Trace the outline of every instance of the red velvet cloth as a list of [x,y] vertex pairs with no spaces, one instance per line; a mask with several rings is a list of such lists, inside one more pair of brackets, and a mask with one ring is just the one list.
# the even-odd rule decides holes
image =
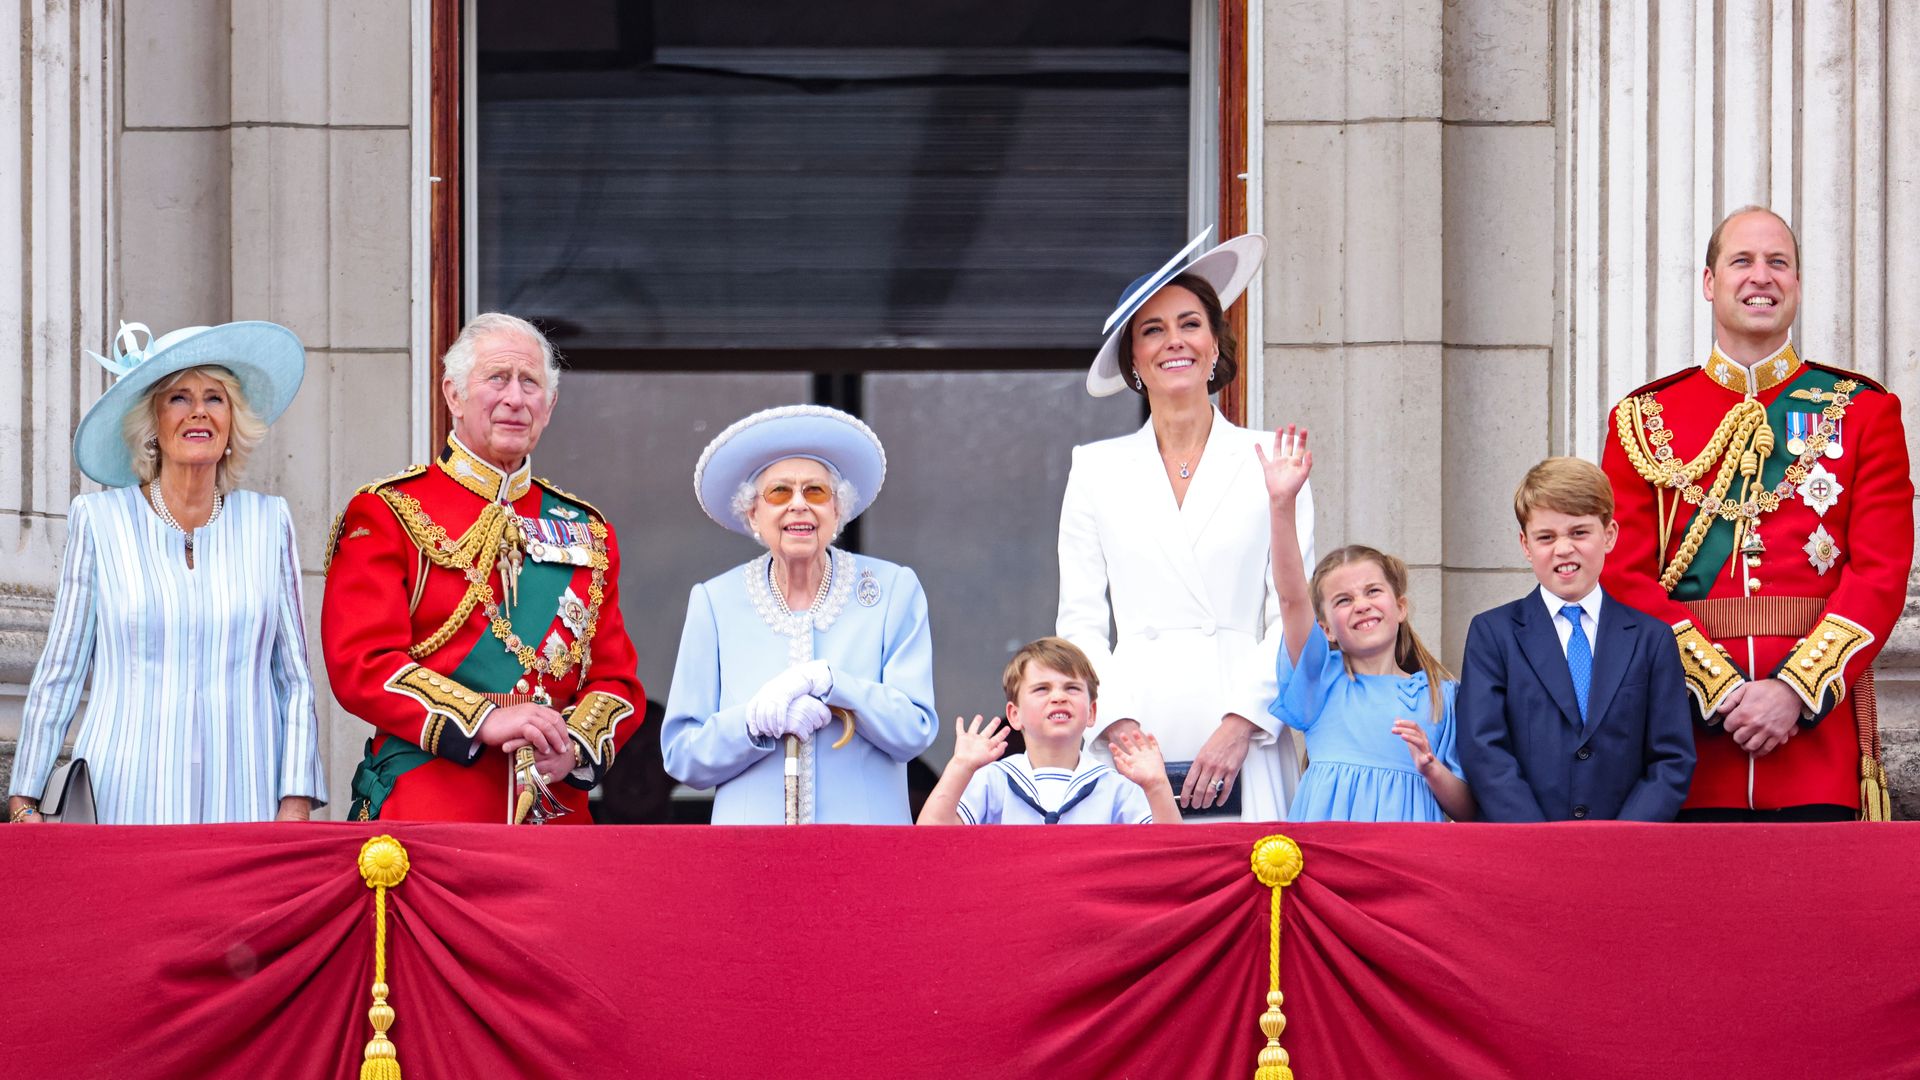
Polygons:
[[382,830],[406,844],[413,872],[389,897],[393,1036],[407,1080],[523,1076],[650,1077],[1252,1077],[1266,982],[1268,894],[1248,872],[1252,842],[1277,830],[1303,845],[1306,871],[1287,894],[1283,962],[1288,1047],[1301,1080],[1355,1077],[1909,1077],[1920,1075],[1919,825],[1657,826],[1587,823],[1559,825],[1227,825],[1169,828],[520,828],[466,825],[5,828],[0,849],[14,898],[0,981],[8,990],[0,1064],[11,1077],[354,1077],[367,1036],[374,900],[354,869],[360,842]]

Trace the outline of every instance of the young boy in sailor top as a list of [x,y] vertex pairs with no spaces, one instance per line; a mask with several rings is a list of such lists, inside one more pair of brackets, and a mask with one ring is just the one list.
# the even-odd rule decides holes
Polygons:
[[[1011,658],[1002,676],[1007,699],[1005,724],[976,715],[970,723],[956,717],[956,743],[949,763],[918,818],[918,824],[1120,824],[1175,823],[1181,819],[1156,738],[1135,732],[1112,740],[1113,767],[1082,753],[1082,740],[1095,721],[1098,679],[1086,654],[1063,638],[1045,637],[1023,647]],[[1010,729],[1023,732],[1027,752],[1003,759]]]

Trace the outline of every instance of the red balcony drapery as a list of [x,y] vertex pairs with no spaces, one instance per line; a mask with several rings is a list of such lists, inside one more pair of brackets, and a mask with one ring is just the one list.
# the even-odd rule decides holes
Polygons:
[[1252,1077],[1266,987],[1268,893],[1248,871],[1252,842],[1277,830],[1301,843],[1306,869],[1287,891],[1283,953],[1288,1049],[1301,1080],[1353,1077],[1920,1076],[1920,824],[1684,827],[1589,823],[1524,827],[1315,825],[1075,828],[518,828],[446,825],[7,828],[0,845],[14,900],[1,967],[0,1065],[14,1076],[357,1077],[372,973],[372,896],[354,867],[365,837],[386,831],[406,845],[413,870],[388,896],[392,1034],[405,1077]]

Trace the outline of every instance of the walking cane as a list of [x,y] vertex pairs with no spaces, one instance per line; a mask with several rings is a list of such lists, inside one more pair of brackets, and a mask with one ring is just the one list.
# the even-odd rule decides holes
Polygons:
[[799,779],[799,760],[800,742],[797,736],[790,734],[784,737],[785,824],[791,825],[800,824]]

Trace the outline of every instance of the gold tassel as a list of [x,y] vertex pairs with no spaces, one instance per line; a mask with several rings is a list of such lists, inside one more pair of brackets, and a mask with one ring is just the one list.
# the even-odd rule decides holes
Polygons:
[[1252,872],[1262,884],[1271,888],[1269,973],[1270,983],[1266,1010],[1259,1019],[1260,1028],[1267,1038],[1267,1045],[1258,1054],[1255,1080],[1294,1080],[1289,1057],[1278,1041],[1286,1026],[1286,1019],[1281,1009],[1285,999],[1280,988],[1280,953],[1283,889],[1296,879],[1304,864],[1300,847],[1288,837],[1276,834],[1264,837],[1254,845],[1251,862]]
[[358,868],[366,884],[375,891],[375,976],[371,991],[373,1002],[368,1014],[375,1034],[366,1046],[360,1074],[361,1080],[402,1080],[396,1048],[386,1033],[396,1017],[387,1000],[389,987],[386,981],[386,924],[385,891],[402,883],[409,870],[408,856],[403,846],[391,836],[381,835],[368,840],[359,853]]
[[1891,821],[1890,795],[1887,789],[1884,767],[1870,756],[1863,754],[1861,761],[1861,797],[1862,819],[1869,821]]

